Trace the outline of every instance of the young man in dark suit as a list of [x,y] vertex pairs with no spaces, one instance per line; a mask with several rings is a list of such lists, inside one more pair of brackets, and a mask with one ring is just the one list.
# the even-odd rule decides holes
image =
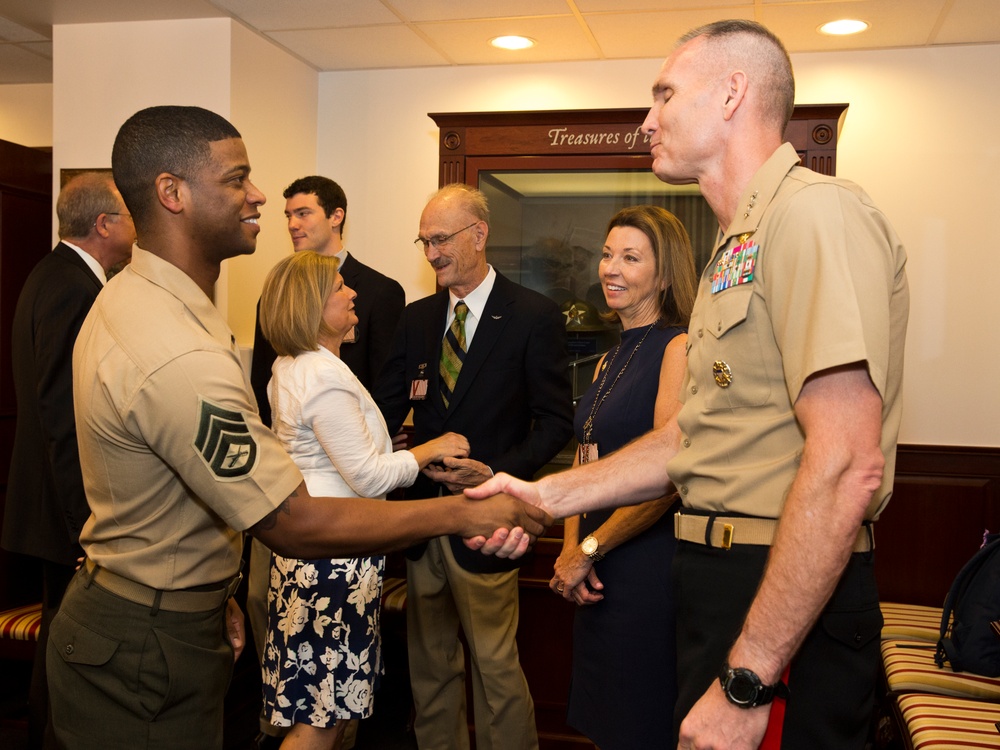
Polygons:
[[[487,262],[485,252],[489,230],[489,213],[485,195],[466,185],[454,184],[441,189],[424,208],[417,242],[434,270],[442,291],[406,306],[389,357],[373,391],[391,433],[395,433],[412,407],[415,441],[422,442],[452,430],[468,437],[471,457],[428,468],[406,495],[424,497],[458,492],[487,480],[497,470],[529,478],[567,444],[572,432],[572,411],[564,319],[554,302],[501,276]],[[476,739],[478,750],[529,750],[537,747],[533,703],[520,665],[515,639],[518,617],[517,563],[470,554],[458,538],[440,537],[407,551],[407,631],[411,679],[416,709],[415,731],[420,748],[468,748],[464,669],[458,631],[463,630],[471,650]]]
[[[129,213],[109,173],[85,173],[68,182],[57,199],[60,243],[30,272],[18,300],[12,327],[12,361],[17,404],[17,421],[4,517],[2,545],[7,550],[39,558],[43,573],[43,605],[40,638],[34,665],[30,695],[29,746],[41,748],[48,704],[44,646],[49,626],[82,553],[79,543],[80,530],[90,514],[82,482],[72,399],[72,351],[80,327],[105,282],[108,271],[130,258],[136,233]],[[52,746],[50,737],[43,746]]]
[[[320,176],[308,176],[294,181],[285,190],[287,226],[295,252],[310,250],[326,255],[334,255],[340,259],[340,272],[347,286],[356,291],[355,310],[359,320],[354,332],[342,346],[341,358],[366,388],[370,388],[387,356],[392,334],[405,304],[405,294],[399,283],[359,261],[344,248],[343,233],[346,221],[347,200],[343,189],[331,179]],[[276,354],[260,330],[259,317],[255,332],[251,373],[251,381],[264,424],[270,424],[270,407],[267,399],[266,388]]]

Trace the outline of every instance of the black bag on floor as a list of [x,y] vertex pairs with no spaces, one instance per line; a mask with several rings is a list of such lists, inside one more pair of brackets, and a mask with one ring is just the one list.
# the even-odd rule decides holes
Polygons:
[[1000,534],[987,534],[982,547],[959,572],[948,593],[944,604],[940,632],[935,659],[938,666],[942,668],[947,660],[954,672],[962,671],[992,677],[1000,677]]

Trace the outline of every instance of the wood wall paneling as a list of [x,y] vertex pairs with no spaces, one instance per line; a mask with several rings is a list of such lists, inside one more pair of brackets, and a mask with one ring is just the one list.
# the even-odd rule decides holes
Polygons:
[[[0,140],[0,530],[12,449],[16,414],[16,402],[11,365],[11,327],[17,300],[24,282],[33,267],[51,249],[52,183],[52,160],[51,153]],[[40,579],[35,569],[38,564],[0,550],[0,607],[12,606],[38,597]]]
[[941,607],[954,576],[979,547],[984,531],[1000,532],[1000,448],[925,446],[904,445],[899,447],[893,496],[875,526],[876,550],[876,569],[881,599]]

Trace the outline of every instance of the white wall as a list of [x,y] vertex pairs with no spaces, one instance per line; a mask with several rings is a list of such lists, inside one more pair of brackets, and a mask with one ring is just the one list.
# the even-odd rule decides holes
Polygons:
[[53,151],[54,195],[58,195],[60,170],[66,168],[110,168],[113,141],[121,124],[139,109],[155,105],[197,105],[229,117],[230,45],[230,19],[61,25],[53,26],[54,62]]
[[40,84],[12,84],[0,86],[0,139],[34,148],[51,147],[53,134],[52,112],[53,108],[53,84],[42,83]]
[[251,180],[266,194],[267,201],[261,210],[261,228],[255,254],[223,263],[223,274],[217,287],[216,302],[223,311],[240,344],[245,347],[252,346],[256,303],[266,274],[275,263],[292,250],[284,216],[283,189],[295,179],[317,171],[317,128],[318,72],[239,24],[234,23],[232,37],[231,119],[243,136],[252,166]]
[[[861,183],[891,218],[908,249],[912,304],[904,386],[905,409],[901,440],[908,443],[1000,446],[1000,399],[994,386],[1000,367],[1000,337],[995,326],[992,241],[978,229],[1000,204],[1000,145],[989,133],[1000,117],[1000,101],[985,94],[1000,69],[1000,44],[929,49],[794,55],[799,103],[850,103],[838,153],[838,174]],[[320,73],[319,171],[341,182],[349,198],[348,247],[362,259],[401,281],[410,301],[433,291],[433,276],[411,244],[425,199],[437,186],[437,129],[427,112],[646,107],[660,60]]]
[[320,74],[319,171],[341,183],[349,201],[346,246],[365,262],[400,281],[411,301],[434,291],[434,277],[421,253],[413,245],[421,211],[429,195],[437,189],[438,131],[427,112],[446,112],[630,107],[647,105],[652,77],[659,65],[651,61],[607,62],[370,71]]
[[911,303],[904,386],[903,441],[916,443],[1000,446],[1000,395],[993,385],[1000,370],[1000,329],[994,324],[998,294],[991,239],[981,229],[1000,204],[1000,150],[994,126],[1000,116],[1000,102],[982,92],[1000,72],[1000,45],[975,46],[845,54],[814,54],[795,57],[800,102],[846,101],[850,103],[838,151],[838,173],[861,184],[893,222],[907,248]]
[[280,191],[295,177],[315,171],[317,132],[317,72],[231,19],[196,20],[66,25],[54,26],[54,193],[58,192],[60,168],[110,167],[111,148],[119,126],[133,113],[148,106],[170,104],[201,106],[230,119],[244,136],[253,169],[252,179],[270,199],[262,211],[262,230],[258,242],[258,255],[225,263],[216,290],[216,302],[243,347],[252,345],[255,306],[265,273],[289,249]]

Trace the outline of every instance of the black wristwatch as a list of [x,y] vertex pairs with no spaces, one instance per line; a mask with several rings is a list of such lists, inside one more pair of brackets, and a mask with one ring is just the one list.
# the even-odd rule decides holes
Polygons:
[[727,662],[721,671],[719,678],[722,689],[729,702],[741,708],[749,709],[768,704],[776,697],[786,699],[789,691],[786,685],[780,681],[772,685],[764,685],[757,674],[747,668],[733,668]]

